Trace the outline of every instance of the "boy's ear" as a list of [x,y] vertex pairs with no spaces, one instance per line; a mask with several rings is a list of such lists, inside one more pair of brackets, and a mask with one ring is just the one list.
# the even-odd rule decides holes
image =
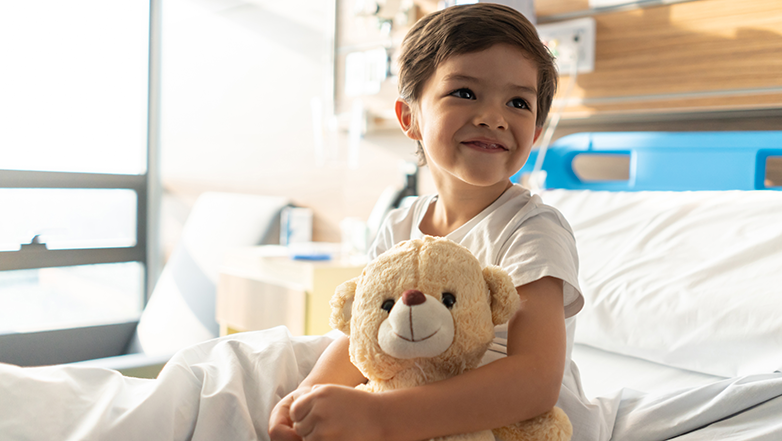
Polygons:
[[536,142],[542,133],[544,127],[538,127],[536,126],[533,140],[533,144]]
[[407,137],[414,140],[421,140],[418,129],[413,120],[413,110],[406,102],[401,99],[397,99],[395,106],[395,112],[400,126]]

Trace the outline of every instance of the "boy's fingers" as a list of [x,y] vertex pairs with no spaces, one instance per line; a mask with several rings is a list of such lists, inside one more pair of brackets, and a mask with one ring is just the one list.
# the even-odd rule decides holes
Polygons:
[[293,423],[285,412],[273,416],[270,428],[268,433],[271,441],[301,441],[301,437],[298,436],[293,428]]
[[304,387],[306,388],[301,388],[297,389],[286,397],[290,400],[287,404],[289,408],[296,402],[299,398],[308,394],[313,390],[309,387]]
[[313,431],[314,427],[309,420],[305,420],[298,422],[294,422],[293,427],[297,435],[302,438],[306,437]]
[[301,441],[302,439],[295,431],[292,427],[288,426],[276,426],[269,431],[270,441]]
[[271,441],[302,441],[302,437],[298,436],[293,428],[293,422],[290,417],[290,407],[294,401],[294,394],[289,394],[276,404],[271,413],[269,425],[270,425],[268,433]]
[[285,397],[275,405],[272,411],[270,421],[275,422],[280,421],[285,422],[290,420],[289,415],[289,410],[291,405],[293,401],[292,397]]
[[290,417],[293,422],[299,422],[303,420],[311,410],[312,402],[310,394],[303,394],[295,399],[290,406],[290,412],[289,410]]

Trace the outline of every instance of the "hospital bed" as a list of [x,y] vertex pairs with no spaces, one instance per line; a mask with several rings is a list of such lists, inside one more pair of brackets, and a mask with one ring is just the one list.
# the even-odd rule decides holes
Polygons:
[[[563,137],[547,150],[541,166],[545,173],[545,190],[539,191],[543,201],[558,208],[574,229],[580,257],[580,285],[587,302],[578,317],[573,358],[581,373],[585,395],[600,407],[607,434],[618,440],[696,439],[701,440],[782,439],[782,221],[782,186],[771,172],[782,157],[782,132],[640,133],[583,133]],[[600,160],[627,167],[620,179],[585,178],[588,163],[599,167]],[[534,170],[538,151],[514,179],[518,180]]]
[[[573,359],[580,370],[584,391],[601,426],[596,439],[635,440],[782,440],[782,191],[768,186],[766,169],[782,154],[782,132],[743,132],[739,133],[598,133],[573,135],[559,139],[542,158],[546,189],[539,192],[544,201],[560,209],[574,228],[580,254],[580,284],[587,301],[578,318]],[[181,350],[167,363],[156,380],[125,377],[113,370],[76,365],[24,369],[0,364],[0,439],[224,440],[266,438],[266,418],[275,402],[297,386],[335,335],[295,337],[280,327],[210,340]],[[620,180],[587,179],[573,167],[588,157],[627,164],[626,177]],[[515,179],[532,171],[536,153]]]

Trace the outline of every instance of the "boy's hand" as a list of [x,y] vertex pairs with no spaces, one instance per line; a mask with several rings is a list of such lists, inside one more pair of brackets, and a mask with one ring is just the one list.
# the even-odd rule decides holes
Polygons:
[[302,388],[295,390],[286,396],[276,404],[272,411],[270,416],[268,433],[271,441],[302,441],[301,437],[297,435],[293,428],[293,422],[290,417],[290,408],[297,397],[309,392],[311,388]]
[[295,401],[290,407],[289,415],[293,423],[293,427],[297,435],[309,441],[328,441],[377,440],[382,439],[382,430],[379,424],[378,394],[361,391],[349,387],[334,385],[315,385],[310,392],[296,397]]

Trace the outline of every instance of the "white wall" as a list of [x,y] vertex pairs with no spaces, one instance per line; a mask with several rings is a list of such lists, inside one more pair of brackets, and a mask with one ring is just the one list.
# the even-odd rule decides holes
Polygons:
[[318,160],[314,145],[311,101],[314,96],[327,103],[331,101],[333,81],[334,0],[239,1],[227,0],[163,0],[161,130],[162,179],[165,190],[163,235],[164,247],[171,248],[186,213],[181,206],[191,204],[198,193],[208,190],[232,191],[289,196],[297,203],[315,209],[315,240],[339,240],[338,221],[347,216],[367,217],[375,201],[385,187],[402,181],[397,167],[400,160],[412,160],[413,146],[398,132],[368,138],[361,144],[359,168],[351,169],[344,158],[346,139],[341,133],[337,145],[343,157],[324,163]]

